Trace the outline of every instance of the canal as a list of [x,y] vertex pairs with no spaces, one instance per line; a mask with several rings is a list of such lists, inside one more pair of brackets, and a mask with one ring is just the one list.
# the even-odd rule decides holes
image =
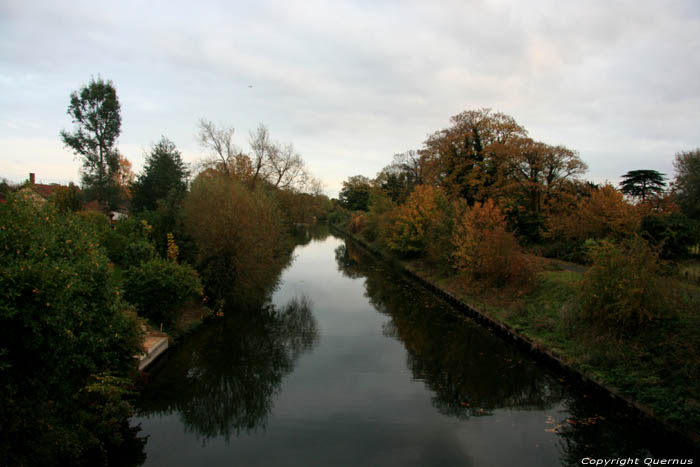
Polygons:
[[580,465],[583,457],[607,458],[646,457],[680,458],[689,456],[681,447],[650,432],[628,413],[619,411],[599,395],[590,394],[539,364],[526,353],[455,312],[449,305],[351,244],[326,232],[314,232],[295,250],[293,262],[282,272],[278,286],[259,310],[233,312],[206,325],[180,343],[151,369],[131,425],[140,428],[141,464],[149,466],[313,466],[317,465],[380,466],[543,466]]

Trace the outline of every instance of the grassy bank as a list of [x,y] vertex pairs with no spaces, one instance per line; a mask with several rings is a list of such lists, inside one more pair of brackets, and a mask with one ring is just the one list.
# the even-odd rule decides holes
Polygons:
[[[427,281],[476,308],[495,321],[503,323],[539,347],[555,353],[570,367],[598,381],[618,395],[643,406],[659,420],[683,433],[700,446],[700,313],[700,287],[678,278],[668,281],[677,293],[678,304],[675,315],[639,329],[635,334],[621,336],[614,328],[606,332],[588,325],[579,315],[576,300],[586,270],[580,266],[536,258],[541,266],[533,284],[527,290],[511,288],[490,288],[422,259],[401,259],[392,257],[401,265]],[[369,245],[387,257],[393,256],[376,244]]]

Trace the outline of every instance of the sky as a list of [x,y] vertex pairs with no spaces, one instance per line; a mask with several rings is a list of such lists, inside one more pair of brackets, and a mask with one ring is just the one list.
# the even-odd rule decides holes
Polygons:
[[409,1],[201,1],[133,2],[0,0],[0,177],[19,183],[32,171],[42,183],[79,181],[80,162],[63,144],[58,132],[74,128],[67,112],[70,94],[97,77],[113,81],[121,105],[122,131],[117,145],[139,174],[148,150],[164,136],[175,143],[187,163],[195,163],[207,155],[196,140],[198,121],[202,118],[235,130],[234,142],[247,152],[249,132],[264,122],[275,141],[293,143],[313,174],[324,181],[327,195],[336,196],[344,180],[351,175],[375,176],[398,152],[420,148],[428,135],[450,125],[450,117],[466,110],[488,108],[510,115],[537,140],[574,149],[588,165],[587,180],[616,183],[627,170],[654,169],[672,176],[674,154],[700,147],[700,3],[695,0],[575,1]]

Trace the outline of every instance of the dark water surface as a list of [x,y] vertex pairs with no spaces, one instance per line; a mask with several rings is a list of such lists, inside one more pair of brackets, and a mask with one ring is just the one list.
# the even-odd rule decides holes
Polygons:
[[653,434],[626,415],[604,405],[601,398],[570,386],[567,380],[539,365],[525,353],[457,314],[439,299],[341,239],[321,234],[296,250],[294,262],[282,272],[280,285],[271,297],[269,305],[252,313],[232,313],[189,336],[150,371],[148,384],[138,404],[138,415],[131,420],[147,436],[145,465],[172,466],[314,466],[318,465],[533,466],[580,465],[581,457],[638,457],[642,466],[644,457],[687,457],[688,453]]

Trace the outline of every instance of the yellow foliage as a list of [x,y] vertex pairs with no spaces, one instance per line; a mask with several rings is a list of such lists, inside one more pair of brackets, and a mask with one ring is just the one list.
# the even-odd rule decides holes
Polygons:
[[417,185],[404,204],[397,207],[392,213],[392,224],[390,231],[388,245],[391,249],[403,254],[417,253],[425,250],[428,230],[438,208],[438,198],[445,198],[439,188],[426,185]]

